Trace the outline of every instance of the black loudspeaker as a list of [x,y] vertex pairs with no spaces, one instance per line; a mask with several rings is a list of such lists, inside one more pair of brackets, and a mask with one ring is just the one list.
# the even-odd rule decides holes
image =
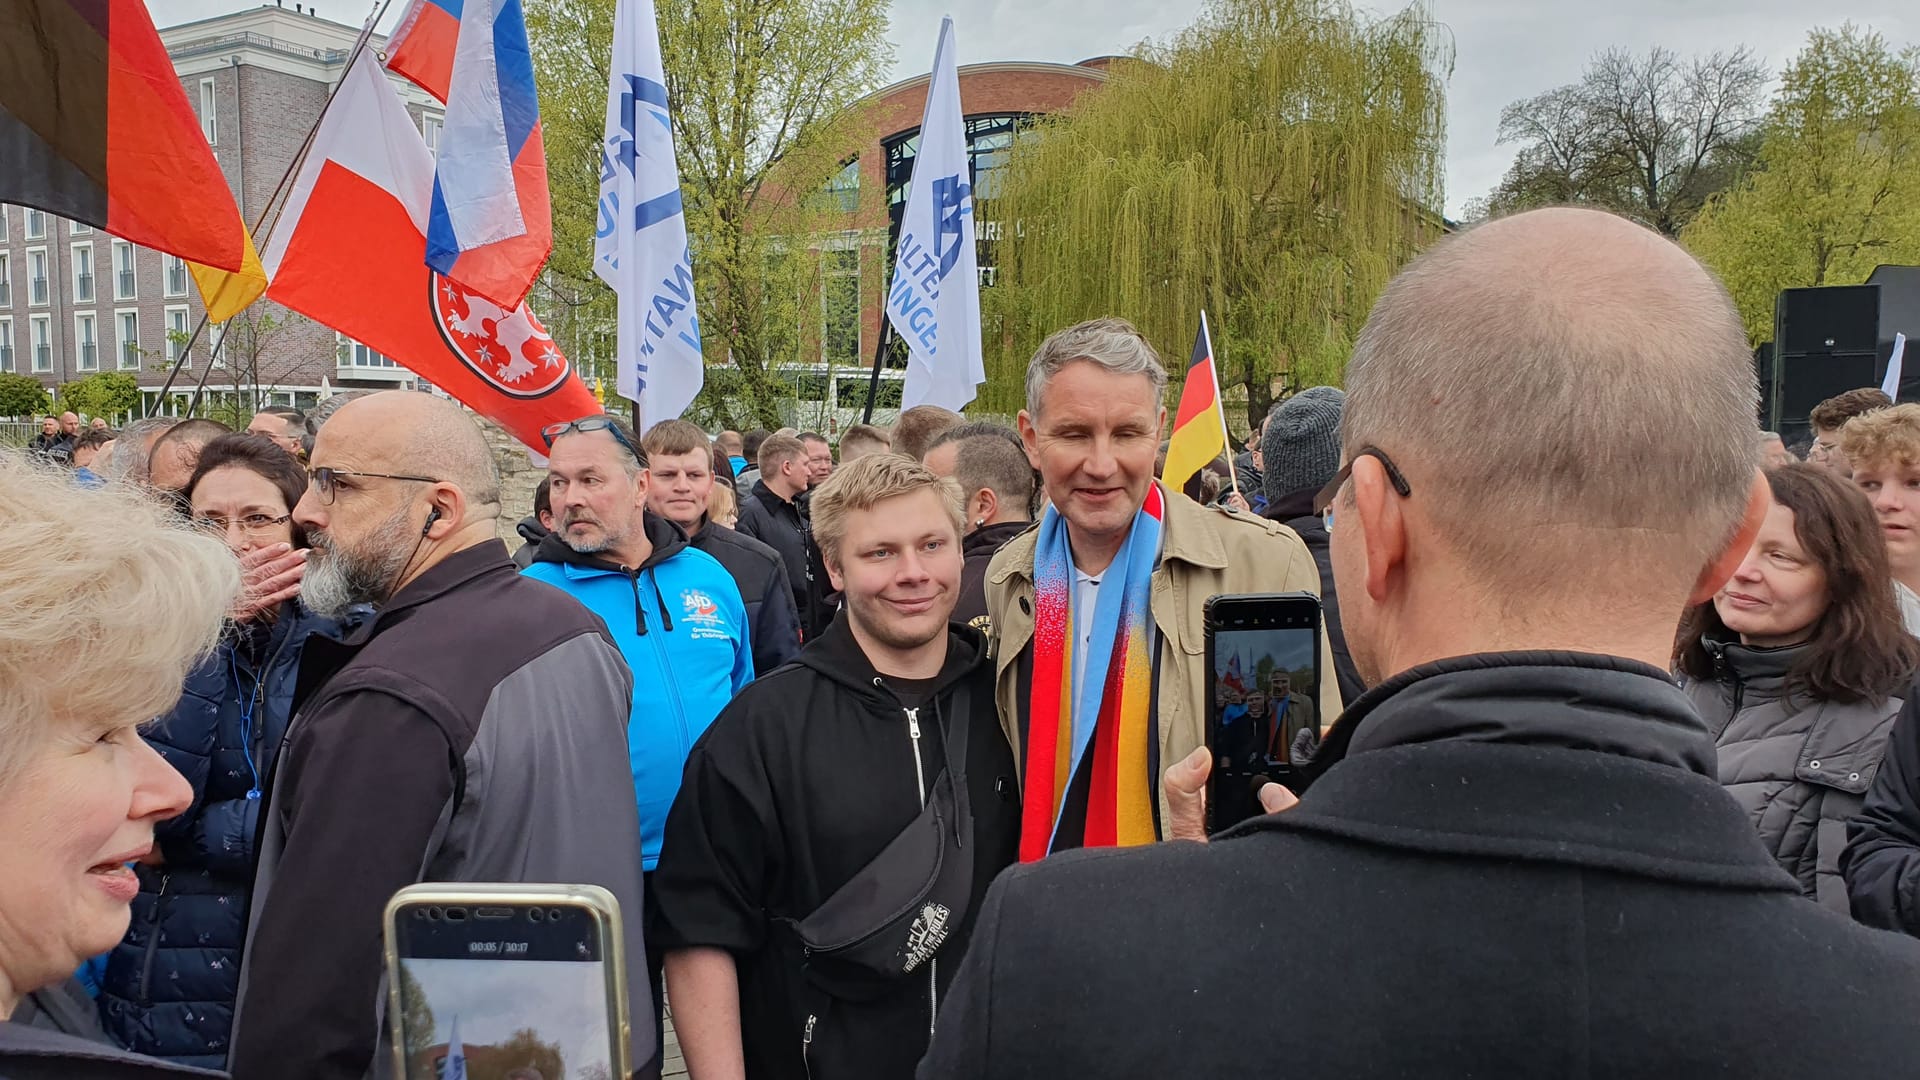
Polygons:
[[[1881,265],[1869,276],[1868,283],[1880,286],[1880,336],[1878,374],[1882,383],[1896,334],[1904,334],[1910,339],[1920,339],[1920,266]],[[1909,340],[1910,350],[1902,369],[1901,387],[1896,399],[1903,402],[1920,401],[1920,340]]]
[[1769,427],[1790,441],[1807,431],[1810,410],[1826,399],[1854,388],[1878,387],[1885,363],[1879,351],[1880,285],[1863,285],[1790,289],[1781,291],[1776,303],[1773,400]]
[[1773,342],[1766,342],[1757,347],[1753,354],[1755,373],[1759,392],[1757,421],[1763,429],[1770,429],[1774,421],[1775,399],[1777,383],[1777,374]]
[[1880,325],[1880,285],[1870,284],[1854,286],[1834,286],[1783,290],[1776,301],[1776,321],[1774,341],[1779,355],[1786,356],[1820,353],[1872,353],[1878,348]]

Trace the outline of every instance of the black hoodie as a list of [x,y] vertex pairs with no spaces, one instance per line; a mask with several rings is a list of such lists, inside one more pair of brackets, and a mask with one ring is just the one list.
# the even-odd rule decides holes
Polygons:
[[756,1078],[908,1078],[927,1046],[937,995],[943,995],[969,939],[974,914],[994,876],[1017,857],[1019,811],[1014,762],[994,711],[992,669],[979,633],[952,623],[947,661],[918,710],[922,777],[928,786],[945,766],[945,738],[957,685],[969,689],[968,771],[976,854],[973,902],[959,930],[943,944],[929,968],[895,981],[873,981],[869,991],[844,997],[846,972],[833,972],[844,996],[831,997],[810,978],[797,941],[778,919],[803,919],[877,855],[920,811],[919,781],[906,709],[840,617],[792,663],[748,685],[695,746],[668,821],[663,851],[650,889],[658,911],[649,929],[664,950],[717,946],[734,954],[741,987],[741,1022],[747,1075]]
[[522,519],[516,526],[516,532],[525,542],[514,552],[513,560],[517,568],[524,569],[531,564],[538,546],[549,534],[549,530],[542,526],[537,515],[531,515]]

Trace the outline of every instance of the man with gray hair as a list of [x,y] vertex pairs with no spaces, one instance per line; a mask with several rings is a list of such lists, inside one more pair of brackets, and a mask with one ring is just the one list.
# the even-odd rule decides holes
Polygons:
[[[631,676],[604,623],[563,592],[518,574],[495,533],[500,488],[491,453],[474,419],[449,401],[411,392],[383,392],[349,404],[327,423],[314,445],[312,484],[293,512],[313,546],[301,598],[316,613],[336,615],[355,603],[373,604],[379,612],[341,642],[309,643],[285,741],[259,819],[259,852],[229,1067],[236,1076],[358,1079],[384,1062],[381,917],[389,896],[415,881],[579,882],[608,887],[624,909],[629,1000],[636,1015],[645,1016],[651,1003],[644,965],[641,831],[627,755]],[[632,1025],[633,1061],[647,1061],[655,1046],[652,1024]]]
[[[1023,760],[1025,810],[1021,857],[1027,862],[1064,848],[1143,844],[1167,836],[1169,803],[1157,796],[1162,770],[1203,749],[1210,678],[1203,662],[1202,610],[1217,593],[1319,591],[1319,577],[1305,545],[1285,528],[1236,511],[1203,507],[1157,483],[1154,464],[1165,421],[1166,372],[1156,351],[1129,322],[1107,317],[1059,331],[1043,342],[1028,369],[1019,429],[1027,457],[1039,473],[1050,502],[1038,528],[1012,539],[993,559],[986,574],[986,603],[998,656],[996,698],[1009,739]],[[1318,688],[1303,688],[1329,720],[1341,711],[1338,693],[1330,677]],[[1061,769],[1073,743],[1086,748]]]
[[148,463],[154,444],[179,421],[175,417],[153,416],[132,421],[119,431],[109,448],[94,469],[108,481],[124,480],[143,485],[149,481]]
[[[1675,244],[1620,217],[1564,208],[1497,220],[1439,242],[1391,282],[1359,337],[1346,378],[1342,468],[1323,491],[1348,643],[1370,690],[1325,737],[1315,768],[1331,763],[1295,805],[1214,838],[1015,868],[995,882],[920,1077],[1250,1075],[1282,1062],[1307,1076],[1734,1076],[1759,1079],[1909,1074],[1920,998],[1920,943],[1861,927],[1805,901],[1718,780],[1713,737],[1667,673],[1681,612],[1714,596],[1747,552],[1770,504],[1755,452],[1756,386],[1740,318],[1716,280]],[[1288,1019],[1246,1037],[1248,988],[1285,1003]],[[1083,1007],[1087,987],[1100,987],[1100,1009]],[[1183,818],[1199,808],[1180,785]]]

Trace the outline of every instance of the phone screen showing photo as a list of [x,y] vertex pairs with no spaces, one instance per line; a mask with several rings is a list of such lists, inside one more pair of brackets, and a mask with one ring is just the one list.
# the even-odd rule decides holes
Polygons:
[[1212,682],[1212,704],[1216,718],[1213,746],[1221,804],[1211,809],[1216,830],[1260,812],[1256,791],[1261,782],[1294,765],[1296,749],[1310,747],[1320,724],[1316,678],[1316,637],[1313,627],[1255,628],[1215,631]]
[[454,909],[420,905],[401,911],[397,926],[401,1014],[394,1019],[404,1046],[406,1080],[613,1080],[613,1039],[605,965],[593,917],[581,908],[490,905]]

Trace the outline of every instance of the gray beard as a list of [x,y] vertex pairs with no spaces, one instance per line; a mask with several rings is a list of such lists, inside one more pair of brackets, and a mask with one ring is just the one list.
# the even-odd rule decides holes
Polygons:
[[307,608],[322,617],[339,618],[356,605],[381,605],[388,601],[414,552],[409,542],[410,524],[404,512],[395,514],[368,539],[364,551],[350,551],[316,542],[325,539],[325,534],[316,535],[302,583],[300,597]]

